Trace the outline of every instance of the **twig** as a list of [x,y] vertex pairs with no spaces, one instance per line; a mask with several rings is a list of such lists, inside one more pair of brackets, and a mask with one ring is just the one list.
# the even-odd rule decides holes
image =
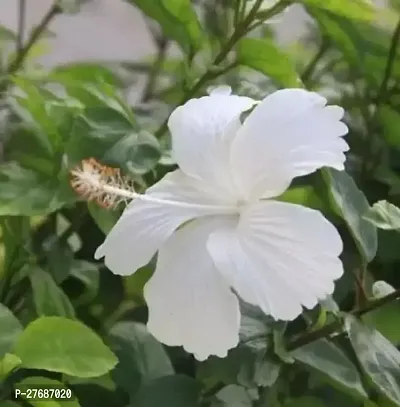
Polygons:
[[18,9],[18,28],[16,46],[16,50],[17,54],[21,53],[22,49],[23,49],[23,45],[25,33],[26,15],[26,0],[19,0]]
[[43,18],[39,24],[33,29],[29,38],[26,44],[22,46],[20,50],[17,54],[15,58],[10,64],[6,70],[6,74],[9,75],[13,74],[21,68],[28,54],[32,47],[36,42],[45,30],[51,21],[57,14],[61,12],[60,7],[55,3],[48,11]]
[[302,82],[305,83],[309,81],[312,77],[317,66],[323,56],[325,55],[329,48],[329,41],[325,36],[322,40],[320,47],[318,51],[306,67],[301,77]]
[[[248,32],[248,28],[251,24],[256,16],[257,13],[262,4],[263,0],[257,0],[255,4],[247,16],[238,25],[232,35],[225,44],[215,58],[212,64],[212,67],[218,66],[222,62],[223,62],[239,40]],[[208,69],[186,93],[185,95],[177,105],[181,105],[196,95],[196,94],[209,80],[214,79],[219,75],[212,69]],[[287,6],[288,2],[285,0],[281,0],[264,13],[263,16],[264,21],[272,17],[282,11]],[[156,138],[162,136],[167,129],[168,121],[168,117],[155,133]],[[227,71],[222,70],[220,74],[221,74]]]
[[[287,346],[287,351],[292,351],[298,348],[306,345],[319,339],[324,338],[341,329],[342,327],[342,323],[339,319],[315,331],[307,333],[289,342]],[[364,307],[354,311],[351,314],[355,316],[360,317],[380,307],[400,298],[400,288],[392,293],[382,298],[373,301],[368,304]]]
[[147,78],[147,82],[144,88],[142,98],[142,102],[146,102],[150,100],[153,96],[157,81],[158,75],[159,74],[166,56],[167,51],[168,41],[165,37],[161,37],[157,42],[158,47],[157,56],[155,61],[151,68]]
[[384,76],[377,94],[376,101],[376,105],[379,105],[385,98],[388,90],[388,86],[393,70],[400,38],[400,18],[393,35],[392,38],[386,65]]

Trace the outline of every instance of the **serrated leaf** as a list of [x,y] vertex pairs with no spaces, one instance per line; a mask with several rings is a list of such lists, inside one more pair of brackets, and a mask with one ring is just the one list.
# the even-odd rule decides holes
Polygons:
[[190,0],[153,0],[150,2],[147,0],[129,0],[138,7],[148,16],[158,22],[167,36],[174,39],[182,48],[186,53],[190,54],[194,51],[200,48],[202,37],[202,33],[200,25]]
[[400,406],[400,353],[398,349],[382,335],[377,331],[371,329],[352,316],[346,317],[346,327],[351,343],[359,361],[365,372],[381,393],[398,406]]
[[107,107],[86,108],[85,115],[75,125],[66,148],[66,152],[72,163],[76,164],[89,157],[93,157],[102,163],[122,169],[126,173],[143,174],[153,169],[158,162],[161,156],[161,150],[158,142],[152,135],[138,130],[137,126],[129,121],[118,112]]
[[377,232],[375,227],[363,218],[364,215],[370,206],[363,192],[359,190],[353,179],[345,172],[332,169],[324,169],[323,173],[329,187],[329,192],[338,213],[345,221],[362,255],[366,262],[370,262],[375,257],[377,250]]
[[394,205],[386,201],[377,201],[368,211],[363,217],[375,226],[381,229],[388,230],[396,230],[400,229],[400,209]]
[[32,216],[48,214],[60,208],[66,204],[74,202],[76,199],[72,191],[66,183],[61,186],[61,180],[56,177],[51,178],[47,178],[32,170],[24,168],[15,162],[10,162],[0,165],[0,216],[8,215],[15,216],[19,215],[26,216]]
[[237,60],[239,64],[247,66],[264,74],[284,87],[301,87],[302,85],[294,65],[290,60],[288,56],[275,45],[272,40],[251,38],[244,38],[239,41],[237,48]]
[[105,344],[100,337],[89,328],[80,322],[60,317],[41,317],[28,325],[19,337],[14,349],[13,353],[21,359],[23,367],[33,369],[41,369],[83,378],[98,377],[110,371],[117,363],[117,358]]
[[357,394],[362,397],[368,397],[364,389],[360,376],[356,367],[337,346],[325,339],[320,339],[311,343],[301,347],[292,352],[292,356],[298,361],[318,371],[335,383],[353,394]]

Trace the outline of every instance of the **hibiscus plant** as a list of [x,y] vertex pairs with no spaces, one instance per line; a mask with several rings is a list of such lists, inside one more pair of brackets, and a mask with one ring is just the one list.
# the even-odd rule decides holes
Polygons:
[[[26,0],[18,0],[18,33],[0,27],[1,60],[0,83],[0,407],[34,406],[115,407],[400,407],[400,164],[400,2],[395,0],[384,6],[360,0],[127,0],[141,13],[155,42],[156,54],[142,61],[78,62],[46,69],[35,62],[35,49],[48,39],[48,31],[62,14],[79,13],[80,1],[55,1],[38,25],[25,35]],[[280,35],[291,28],[289,14],[294,7],[307,16],[310,25],[294,45],[289,46]],[[128,97],[134,83],[135,99]]]

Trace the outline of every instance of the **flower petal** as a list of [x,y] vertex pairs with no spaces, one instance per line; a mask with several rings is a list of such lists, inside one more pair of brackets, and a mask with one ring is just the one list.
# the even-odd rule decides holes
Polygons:
[[206,242],[210,232],[223,225],[225,221],[216,219],[199,219],[185,226],[174,234],[159,251],[157,265],[155,273],[145,287],[144,294],[149,310],[148,330],[160,341],[170,346],[183,346],[186,351],[194,354],[198,360],[203,360],[212,355],[223,357],[227,355],[228,350],[236,346],[239,340],[240,315],[238,300],[216,269],[206,249]]
[[177,108],[170,116],[168,125],[172,136],[172,153],[175,160],[184,172],[196,178],[205,180],[226,190],[232,192],[232,185],[229,167],[229,154],[231,141],[241,124],[239,119],[241,113],[249,109],[254,105],[255,101],[251,98],[228,95],[225,88],[217,88],[208,96],[190,100],[184,105]]
[[[116,274],[125,275],[131,274],[149,262],[159,248],[178,227],[185,222],[200,216],[214,214],[214,209],[200,208],[188,208],[144,201],[137,199],[128,206],[119,220],[106,238],[104,243],[97,250],[94,256],[98,259],[104,256],[106,266]],[[149,189],[145,194],[158,198],[200,204],[218,204],[217,197],[212,189],[195,179],[188,177],[180,169],[168,174],[160,181]]]
[[334,291],[334,281],[343,274],[343,265],[338,257],[342,250],[342,241],[334,226],[326,220],[320,212],[296,205],[272,201],[267,201],[251,205],[242,212],[239,225],[212,232],[207,245],[217,267],[241,298],[248,303],[258,306],[267,314],[272,315],[275,319],[292,320],[302,312],[302,306],[310,309]]
[[280,195],[290,184],[293,178],[311,173],[320,168],[326,166],[342,170],[345,159],[344,152],[348,150],[348,146],[341,136],[345,135],[348,131],[347,127],[341,120],[345,111],[339,106],[326,106],[327,100],[318,94],[300,89],[287,89],[275,92],[264,99],[248,117],[232,143],[231,161],[233,170],[239,187],[246,198],[271,197]]

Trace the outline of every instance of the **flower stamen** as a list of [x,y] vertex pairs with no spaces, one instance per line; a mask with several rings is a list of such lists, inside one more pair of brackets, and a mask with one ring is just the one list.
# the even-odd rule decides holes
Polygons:
[[195,209],[206,210],[213,214],[233,214],[238,212],[238,207],[234,206],[199,204],[183,201],[175,201],[161,198],[148,194],[140,194],[134,191],[133,183],[127,176],[122,176],[119,169],[105,166],[97,162],[93,157],[82,161],[80,166],[78,166],[71,171],[72,178],[71,183],[72,188],[80,195],[89,201],[95,200],[100,206],[107,208],[115,208],[121,203],[127,204],[131,200],[138,199],[149,202],[189,209]]

